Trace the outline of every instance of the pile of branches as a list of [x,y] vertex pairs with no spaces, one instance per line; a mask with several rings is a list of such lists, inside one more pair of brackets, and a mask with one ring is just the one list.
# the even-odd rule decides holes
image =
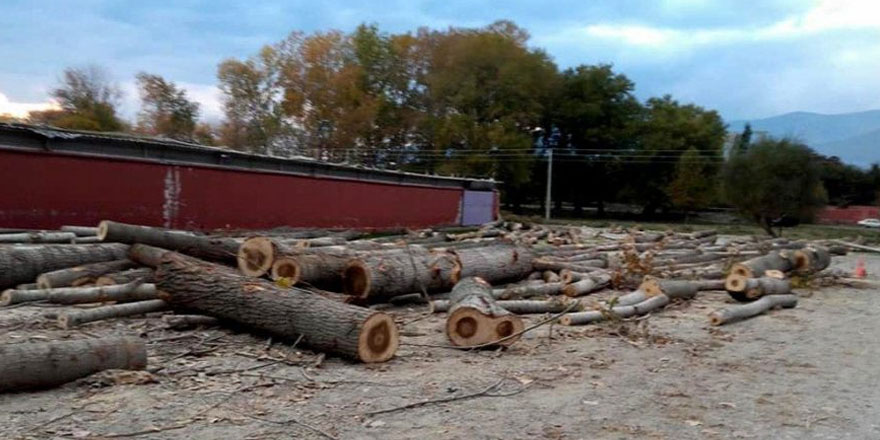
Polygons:
[[[788,277],[811,274],[827,268],[832,253],[846,252],[841,247],[788,240],[720,237],[713,231],[678,233],[496,222],[476,228],[368,231],[320,229],[278,229],[266,231],[223,231],[207,234],[103,221],[96,227],[65,227],[58,231],[0,231],[0,290],[0,307],[39,302],[63,304],[102,304],[97,307],[56,314],[58,326],[66,329],[101,320],[162,312],[171,327],[234,324],[362,362],[384,362],[395,356],[400,340],[397,323],[376,304],[422,303],[447,314],[446,333],[453,347],[468,348],[511,345],[527,330],[520,314],[548,314],[565,325],[584,325],[618,317],[636,316],[660,309],[669,302],[689,300],[702,290],[725,290],[744,304],[713,313],[710,323],[718,325],[753,316],[774,307],[793,307],[796,303]],[[0,346],[0,391],[49,386],[106,368],[145,368],[146,358],[143,343],[135,337]],[[579,298],[607,288],[632,291],[588,308]]]

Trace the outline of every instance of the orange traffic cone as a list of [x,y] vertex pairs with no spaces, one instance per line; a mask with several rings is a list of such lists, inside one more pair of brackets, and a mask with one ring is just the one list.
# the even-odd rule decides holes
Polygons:
[[867,274],[864,264],[864,259],[860,257],[857,263],[857,266],[854,271],[854,276],[857,278],[864,278],[868,275]]

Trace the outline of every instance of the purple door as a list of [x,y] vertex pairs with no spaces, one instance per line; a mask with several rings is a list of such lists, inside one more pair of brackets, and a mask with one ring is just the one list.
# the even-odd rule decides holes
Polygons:
[[476,225],[491,222],[493,219],[495,193],[490,191],[473,191],[465,190],[462,205],[462,219],[461,224],[465,226]]

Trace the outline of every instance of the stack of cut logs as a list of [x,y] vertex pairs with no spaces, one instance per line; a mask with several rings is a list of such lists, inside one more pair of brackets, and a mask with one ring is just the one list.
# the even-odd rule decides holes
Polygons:
[[[846,253],[840,246],[776,239],[719,236],[713,231],[666,233],[496,222],[479,228],[453,228],[416,231],[361,231],[314,229],[282,229],[266,231],[227,231],[205,234],[103,221],[96,227],[65,226],[59,231],[0,231],[0,290],[0,307],[35,302],[105,305],[57,314],[58,326],[67,329],[99,320],[168,311],[169,328],[233,323],[363,362],[385,362],[393,357],[399,345],[398,326],[382,304],[428,303],[432,312],[447,312],[446,333],[453,347],[470,348],[513,345],[526,329],[520,314],[546,314],[565,325],[581,325],[646,314],[674,301],[685,301],[705,290],[727,290],[734,299],[746,303],[711,313],[710,324],[719,325],[753,316],[775,307],[793,307],[797,302],[788,277],[809,275],[827,268],[832,253]],[[0,346],[0,391],[52,385],[70,378],[43,366],[47,356],[78,363],[65,371],[81,375],[107,368],[144,368],[144,345],[135,338],[114,339]],[[580,297],[608,288],[632,291],[588,306]],[[108,356],[87,356],[96,350],[115,354]]]

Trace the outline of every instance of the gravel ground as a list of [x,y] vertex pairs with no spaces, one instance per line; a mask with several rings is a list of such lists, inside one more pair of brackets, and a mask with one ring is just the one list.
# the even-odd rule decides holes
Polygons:
[[[750,438],[803,439],[880,438],[880,344],[879,302],[876,290],[830,287],[802,291],[799,306],[718,328],[708,326],[707,313],[732,302],[724,292],[703,292],[695,301],[674,304],[648,318],[577,328],[541,326],[506,351],[463,352],[424,345],[447,343],[442,332],[444,315],[427,316],[422,308],[392,310],[404,324],[401,350],[393,361],[376,365],[359,365],[242,332],[214,329],[179,332],[165,330],[159,317],[125,319],[86,325],[75,331],[60,331],[42,314],[60,309],[29,306],[0,311],[0,331],[8,342],[128,334],[147,337],[152,374],[103,373],[48,391],[0,395],[0,422],[4,438],[271,439],[284,438],[397,439],[426,438],[461,439]],[[865,259],[870,279],[880,279],[880,256],[853,254],[835,259],[834,268],[851,271],[860,257]],[[424,401],[472,395],[476,397],[370,414]]]

